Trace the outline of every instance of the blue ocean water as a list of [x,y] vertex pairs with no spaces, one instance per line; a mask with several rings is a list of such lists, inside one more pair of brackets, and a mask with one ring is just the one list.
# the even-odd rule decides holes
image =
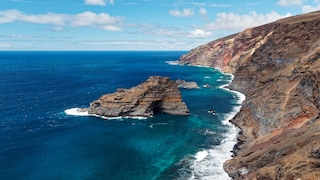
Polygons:
[[[0,179],[111,179],[120,180],[124,179],[137,180],[166,179],[202,179],[218,177],[224,179],[228,177],[223,171],[222,166],[223,161],[230,157],[230,151],[235,141],[236,129],[226,122],[240,105],[241,97],[236,93],[220,88],[231,80],[232,76],[211,68],[172,65],[166,62],[177,60],[184,52],[180,51],[174,52],[75,52],[38,52],[32,51],[22,52],[0,52],[0,143]],[[195,90],[182,89],[183,98],[191,112],[190,116],[176,116],[164,114],[158,114],[154,117],[145,120],[133,119],[104,120],[96,117],[74,116],[66,114],[65,110],[78,107],[87,107],[89,103],[104,94],[113,92],[118,88],[129,88],[145,81],[151,75],[167,76],[173,79],[180,79],[197,82],[202,88]],[[208,109],[215,109],[216,115],[209,114]]]

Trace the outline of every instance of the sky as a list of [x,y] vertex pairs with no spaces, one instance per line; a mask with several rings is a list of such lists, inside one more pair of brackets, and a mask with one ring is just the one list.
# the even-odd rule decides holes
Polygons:
[[198,46],[228,35],[243,31],[247,28],[253,27],[274,21],[281,18],[305,13],[320,10],[320,0],[205,0],[1,0],[0,7],[0,50],[190,50]]

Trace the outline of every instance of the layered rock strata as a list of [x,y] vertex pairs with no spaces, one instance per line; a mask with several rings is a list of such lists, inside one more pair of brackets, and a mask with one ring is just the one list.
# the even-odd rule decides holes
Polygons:
[[102,116],[107,118],[114,117],[152,117],[155,113],[160,112],[176,115],[189,115],[189,111],[185,103],[182,101],[182,97],[180,91],[177,86],[178,86],[174,81],[166,77],[155,76],[151,76],[143,83],[129,89],[119,89],[114,93],[102,95],[99,99],[94,101],[90,103],[90,107],[82,110],[86,111],[90,114]]
[[224,167],[231,178],[236,179],[319,179],[320,175],[320,120],[319,116],[320,104],[320,11],[311,13],[282,19],[270,24],[248,29],[240,33],[219,39],[194,49],[180,58],[180,64],[203,65],[219,68],[226,72],[236,75],[229,87],[245,94],[246,98],[239,113],[230,121],[242,130],[238,136],[238,143],[234,148],[234,158],[224,163]]

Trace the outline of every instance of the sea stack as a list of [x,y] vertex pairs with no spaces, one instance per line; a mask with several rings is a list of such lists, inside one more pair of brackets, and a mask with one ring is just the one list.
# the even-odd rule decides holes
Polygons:
[[157,113],[166,113],[176,115],[189,115],[189,111],[186,105],[182,100],[181,93],[176,82],[166,77],[155,76],[151,76],[143,83],[129,89],[119,89],[114,93],[102,95],[99,99],[94,101],[90,103],[90,107],[87,109],[82,109],[89,112],[88,113],[94,115],[102,116],[106,118],[119,117],[150,117]]
[[194,49],[179,59],[181,64],[210,66],[219,68],[226,72],[236,75],[229,87],[245,94],[246,98],[239,113],[230,121],[242,130],[238,136],[238,144],[233,148],[234,155],[232,159],[224,163],[224,168],[232,179],[319,179],[320,175],[320,119],[319,115],[320,105],[320,11],[286,18],[272,23],[253,28],[247,29],[243,32],[219,39]]

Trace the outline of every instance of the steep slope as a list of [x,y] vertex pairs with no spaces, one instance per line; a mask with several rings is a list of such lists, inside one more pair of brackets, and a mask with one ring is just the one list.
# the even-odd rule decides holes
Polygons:
[[320,11],[316,12],[282,19],[270,24],[248,29],[240,33],[229,36],[209,43],[194,49],[180,58],[180,64],[205,65],[219,68],[236,76],[229,87],[243,93],[247,96],[239,113],[231,122],[241,129],[238,138],[239,142],[234,149],[234,157],[223,165],[225,169],[233,179],[316,179],[320,177],[320,120],[319,116],[320,102]]

